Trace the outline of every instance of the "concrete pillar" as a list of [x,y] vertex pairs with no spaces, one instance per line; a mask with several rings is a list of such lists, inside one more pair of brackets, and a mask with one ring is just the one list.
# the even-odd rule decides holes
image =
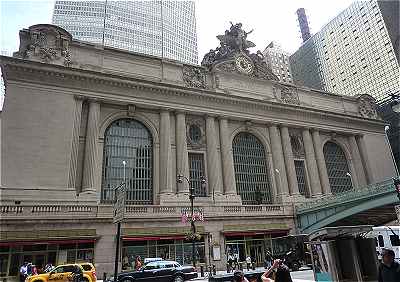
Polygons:
[[170,113],[166,110],[162,110],[160,114],[160,193],[172,193],[172,182],[171,159],[172,155],[171,151],[170,118]]
[[315,156],[317,163],[320,180],[320,182],[323,194],[328,195],[326,194],[331,194],[329,179],[326,166],[325,158],[323,153],[323,149],[320,137],[319,131],[317,130],[312,130],[312,136],[314,147],[315,152]]
[[289,188],[289,191],[291,195],[299,195],[300,193],[298,188],[298,184],[296,174],[294,163],[293,155],[288,128],[285,126],[281,126],[280,130],[281,132],[282,144],[284,156],[285,165],[286,169]]
[[[71,153],[70,165],[69,170],[69,174],[68,187],[71,188],[77,188],[76,182],[77,176],[78,155],[79,149],[79,134],[81,125],[82,105],[82,100],[83,102],[82,96],[75,96],[74,120],[72,136]],[[78,189],[76,192],[79,193]]]
[[278,196],[281,196],[281,199],[289,194],[288,184],[285,165],[283,151],[281,141],[279,135],[278,129],[276,125],[273,124],[269,126],[269,132],[270,136],[272,153],[274,172],[275,177],[278,188],[277,191]]
[[100,112],[100,103],[94,99],[89,102],[89,109],[87,125],[86,138],[85,146],[84,169],[83,177],[82,192],[86,192],[95,193],[96,191],[97,185],[100,185],[97,180],[97,173],[101,171],[99,163],[98,148],[98,135]]
[[219,121],[220,131],[221,153],[221,157],[222,161],[224,189],[224,193],[229,195],[233,195],[237,194],[236,189],[235,177],[234,166],[233,158],[232,145],[230,141],[228,127],[228,122],[226,118],[221,118]]
[[359,135],[360,136],[356,136],[356,140],[357,144],[360,154],[364,170],[367,182],[367,184],[372,184],[374,181],[371,167],[370,162],[368,157],[368,153],[366,147],[364,137]]
[[314,148],[309,129],[305,127],[302,131],[303,141],[304,143],[306,162],[309,174],[311,193],[310,193],[312,196],[321,195],[322,193],[320,180],[317,166],[317,162],[315,157]]
[[362,162],[360,153],[359,148],[357,144],[356,137],[353,135],[348,137],[349,142],[350,144],[351,154],[355,170],[356,170],[356,175],[352,178],[357,178],[359,186],[361,187],[366,186],[367,182],[363,166],[363,162]]
[[[187,150],[186,126],[185,115],[183,112],[178,112],[176,115],[176,154],[177,158],[176,163],[176,174],[178,175],[180,174],[189,177],[188,151]],[[182,183],[178,183],[178,193],[189,193],[189,187],[187,181],[183,181]]]
[[217,139],[215,125],[215,119],[211,116],[206,116],[206,131],[207,153],[207,158],[208,180],[208,184],[209,190],[211,194],[222,194],[222,183],[221,178],[220,163],[219,165],[220,159],[218,158],[217,143]]

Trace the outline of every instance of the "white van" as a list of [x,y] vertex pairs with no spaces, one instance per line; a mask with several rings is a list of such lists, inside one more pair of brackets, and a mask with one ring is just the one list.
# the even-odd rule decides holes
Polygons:
[[383,248],[393,250],[395,253],[395,260],[400,263],[400,240],[396,239],[396,238],[395,234],[400,237],[400,226],[382,226],[378,227],[374,227],[372,233],[376,240],[376,249],[378,254],[378,258],[381,259],[381,253]]

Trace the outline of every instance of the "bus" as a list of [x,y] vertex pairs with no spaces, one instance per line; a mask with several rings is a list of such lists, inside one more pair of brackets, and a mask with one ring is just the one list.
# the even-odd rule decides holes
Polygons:
[[400,226],[381,226],[379,227],[374,227],[372,233],[376,241],[376,250],[378,255],[378,259],[381,260],[381,255],[382,249],[390,249],[394,251],[395,255],[395,260],[400,263],[400,242],[399,238],[400,234]]

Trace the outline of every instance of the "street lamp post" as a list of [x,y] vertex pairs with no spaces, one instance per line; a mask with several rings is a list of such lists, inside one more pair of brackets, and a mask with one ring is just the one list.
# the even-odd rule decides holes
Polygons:
[[[177,177],[177,181],[178,183],[182,183],[184,179],[186,180],[189,186],[189,198],[191,205],[191,218],[190,223],[191,221],[192,243],[192,259],[193,267],[196,267],[195,243],[195,239],[196,229],[194,217],[194,206],[195,192],[195,188],[191,185],[190,181],[186,176],[179,174]],[[206,179],[202,176],[201,177],[201,183],[202,187],[206,183]]]

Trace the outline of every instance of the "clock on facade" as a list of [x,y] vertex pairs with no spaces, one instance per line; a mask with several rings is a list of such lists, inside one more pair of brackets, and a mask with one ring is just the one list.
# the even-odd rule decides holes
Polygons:
[[243,56],[238,56],[235,60],[235,64],[238,71],[245,74],[249,74],[252,73],[253,69],[253,65],[251,61],[247,58]]

